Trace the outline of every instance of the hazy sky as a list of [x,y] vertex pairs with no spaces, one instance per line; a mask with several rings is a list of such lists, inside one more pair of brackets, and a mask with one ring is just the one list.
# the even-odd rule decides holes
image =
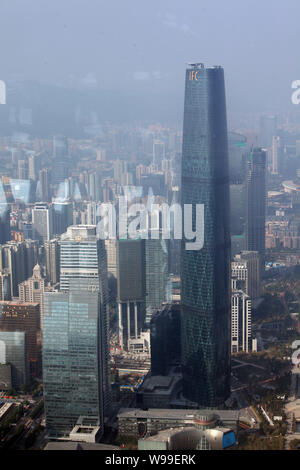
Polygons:
[[207,65],[224,65],[228,103],[233,109],[249,111],[277,109],[290,106],[291,82],[300,78],[300,55],[299,36],[300,0],[105,0],[0,0],[0,25],[1,55],[0,78],[4,79],[15,74],[25,79],[32,79],[50,83],[75,84],[79,82],[97,86],[103,90],[132,91],[136,89],[148,93],[183,92],[185,63],[191,60],[204,61]]

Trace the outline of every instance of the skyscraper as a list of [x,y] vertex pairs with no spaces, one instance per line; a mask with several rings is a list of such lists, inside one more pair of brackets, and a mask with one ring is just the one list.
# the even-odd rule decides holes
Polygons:
[[18,296],[18,284],[26,279],[28,273],[26,267],[27,269],[26,256],[26,246],[24,242],[9,242],[4,245],[0,245],[0,269],[6,269],[10,276],[10,296]]
[[7,204],[0,201],[0,243],[2,244],[10,240],[10,210]]
[[280,137],[276,136],[273,136],[272,141],[272,158],[271,173],[275,175],[278,175],[279,171],[279,161],[280,149],[281,141]]
[[34,231],[34,236],[36,240],[43,241],[52,239],[53,227],[53,214],[52,207],[47,204],[43,203],[37,203],[32,210],[32,219]]
[[158,165],[160,166],[162,161],[165,157],[165,146],[164,142],[157,140],[156,139],[153,143],[153,163]]
[[56,235],[60,235],[66,231],[68,226],[72,225],[73,219],[73,209],[71,201],[59,201],[55,200],[53,204],[53,233]]
[[101,361],[103,384],[104,410],[108,412],[110,401],[110,384],[109,361],[108,327],[107,308],[108,295],[107,290],[107,261],[104,240],[98,239],[96,232],[96,226],[90,225],[69,226],[66,233],[62,234],[60,245],[60,290],[68,290],[72,280],[76,280],[84,282],[88,280],[99,286],[100,298],[100,329],[102,349]]
[[38,192],[38,196],[41,201],[50,202],[51,198],[50,181],[50,170],[49,168],[45,168],[39,171],[39,181]]
[[2,269],[4,270],[0,270],[0,300],[11,300],[11,288],[10,273],[8,269]]
[[100,307],[99,286],[97,279],[91,280],[75,279],[70,282],[68,291],[45,293],[44,298],[43,353],[43,373],[45,404],[46,426],[51,437],[68,436],[75,425],[80,416],[89,418],[98,421],[100,426],[103,426],[103,405],[102,374],[100,320]]
[[272,144],[272,138],[277,135],[277,117],[275,116],[269,116],[265,115],[267,116],[261,116],[260,118],[259,129],[259,145],[260,145],[265,148],[271,148]]
[[237,282],[237,288],[244,291],[252,300],[257,299],[260,295],[260,258],[258,252],[243,251],[240,253],[235,255],[233,262],[231,264],[232,273],[232,277],[236,278]]
[[121,347],[125,349],[130,349],[130,340],[134,340],[139,338],[144,327],[145,317],[146,284],[145,279],[145,240],[141,239],[119,239],[117,245],[117,290],[119,337]]
[[171,290],[168,273],[168,245],[167,240],[163,240],[161,235],[159,239],[145,239],[145,252],[146,274],[146,323],[149,324],[152,316],[161,306],[163,302],[170,301],[171,294],[170,290]]
[[54,284],[58,283],[60,279],[60,247],[58,239],[53,239],[44,242],[45,257],[46,277],[48,281]]
[[39,167],[39,157],[35,154],[33,154],[29,156],[28,161],[28,178],[34,181],[37,179]]
[[32,302],[40,304],[40,310],[41,326],[42,328],[43,312],[43,297],[45,289],[45,282],[42,276],[40,267],[37,263],[33,270],[33,275],[25,281],[19,284],[18,289],[19,287],[19,300],[22,302]]
[[[182,314],[181,329],[183,380],[183,396],[203,407],[221,406],[230,394],[230,259],[229,196],[228,154],[224,74],[222,67],[205,68],[203,64],[191,64],[186,73],[182,159],[182,204],[192,204],[194,213],[196,204],[204,204],[204,247],[199,250],[187,250],[183,237],[181,253]],[[193,230],[195,230],[195,218],[193,214]]]
[[266,184],[265,180],[266,166],[266,151],[260,148],[253,148],[248,157],[247,166],[246,199],[246,249],[249,251],[258,251],[260,257],[261,271],[261,276],[264,271],[265,241],[265,221],[266,199]]
[[233,281],[233,288],[231,300],[232,300],[231,311],[231,353],[242,351],[249,353],[252,349],[251,334],[251,300],[249,296],[242,291],[234,288],[234,279]]
[[150,326],[151,352],[151,375],[155,376],[159,375],[166,376],[172,366],[178,366],[181,360],[180,353],[180,304],[172,303],[164,306],[152,316]]
[[31,376],[31,377],[40,376],[41,372],[40,368],[41,364],[40,347],[38,343],[38,339],[40,331],[40,307],[38,303],[7,301],[0,301],[0,331],[14,332],[18,332],[22,331],[26,333],[25,339],[26,345],[26,353],[27,369]]
[[[26,359],[26,333],[23,331],[4,331],[0,330],[0,365],[6,365],[11,367],[11,386],[17,390],[20,390],[23,386],[28,384],[29,378],[28,365]],[[7,383],[1,374],[0,381],[2,391]]]
[[53,156],[56,158],[63,157],[67,155],[68,155],[68,138],[62,135],[55,135],[57,136],[53,136]]

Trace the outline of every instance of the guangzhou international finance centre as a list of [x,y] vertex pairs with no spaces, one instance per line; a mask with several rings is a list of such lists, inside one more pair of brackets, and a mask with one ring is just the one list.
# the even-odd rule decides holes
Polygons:
[[[193,204],[194,214],[196,204],[204,204],[204,247],[199,250],[187,250],[183,239],[181,254],[182,308],[181,339],[183,374],[183,394],[185,398],[197,403],[201,407],[210,407],[221,406],[230,395],[230,249],[228,151],[224,75],[223,69],[219,67],[205,68],[203,64],[191,64],[186,72],[182,160],[182,204]],[[196,218],[193,214],[193,231],[195,229]]]

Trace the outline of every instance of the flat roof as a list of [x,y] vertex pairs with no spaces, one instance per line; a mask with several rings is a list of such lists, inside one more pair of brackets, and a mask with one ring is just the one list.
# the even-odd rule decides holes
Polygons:
[[49,442],[44,449],[45,450],[99,450],[120,450],[120,448],[116,446],[111,445],[102,443],[95,443],[75,442]]
[[240,412],[239,410],[227,410],[195,409],[159,409],[151,408],[147,410],[136,409],[126,408],[121,408],[118,414],[118,418],[144,418],[179,419],[185,420],[185,419],[190,421],[199,418],[199,416],[204,416],[214,414],[221,420],[238,420]]
[[39,303],[35,302],[31,302],[13,301],[9,301],[1,300],[0,303],[0,305],[17,306],[36,306],[40,305]]

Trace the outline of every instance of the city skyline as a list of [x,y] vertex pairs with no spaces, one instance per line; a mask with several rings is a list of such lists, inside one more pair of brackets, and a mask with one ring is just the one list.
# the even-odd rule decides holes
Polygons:
[[297,52],[299,1],[220,0],[147,2],[63,0],[42,3],[37,0],[3,0],[1,5],[0,36],[2,51],[0,82],[0,451],[31,450],[98,450],[99,463],[137,467],[143,464],[201,464],[201,450],[295,450],[300,448],[300,70]]

